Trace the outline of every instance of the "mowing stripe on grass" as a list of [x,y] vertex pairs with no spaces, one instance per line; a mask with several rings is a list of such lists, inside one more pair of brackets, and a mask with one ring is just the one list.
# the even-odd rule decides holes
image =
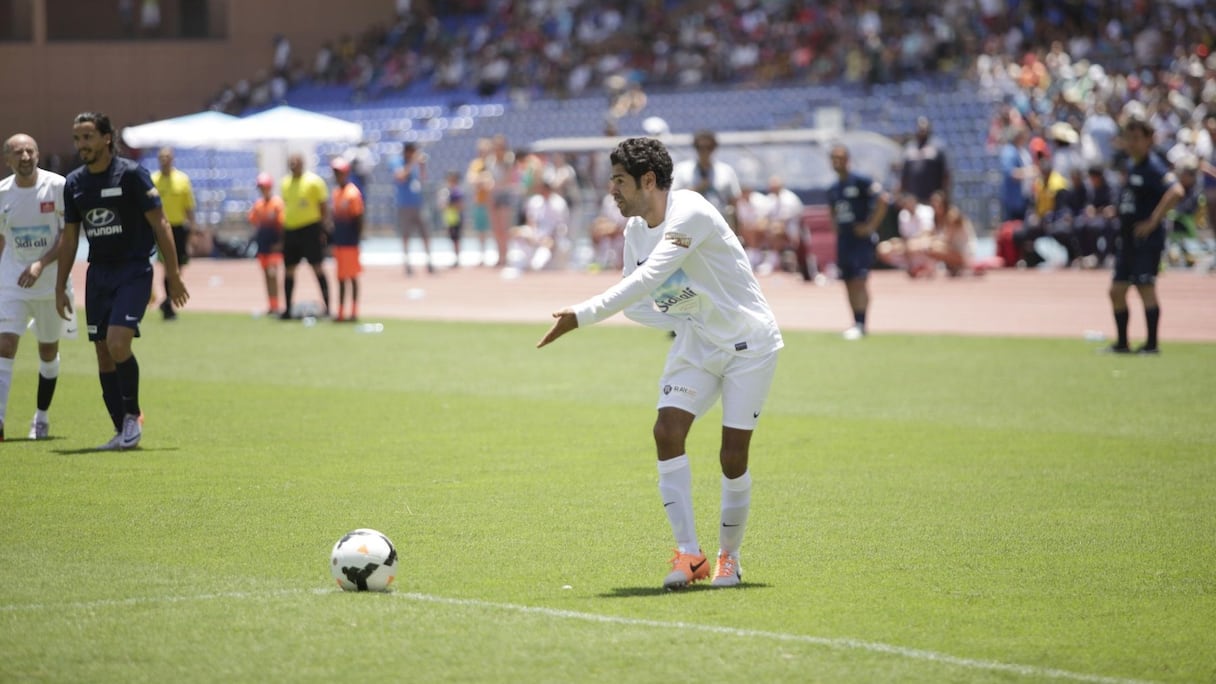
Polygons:
[[[544,616],[554,618],[617,625],[690,630],[705,633],[806,644],[841,650],[853,650],[890,655],[903,658],[953,666],[966,669],[1002,672],[1035,679],[1054,679],[1097,684],[1150,684],[1146,680],[1124,679],[1035,666],[967,658],[936,652],[856,639],[823,637],[682,622],[675,622],[606,615],[543,607],[446,597],[408,592],[392,592],[389,596],[411,601]],[[54,610],[58,611],[229,599],[242,600],[285,597],[303,594],[317,595],[335,593],[334,589],[293,590],[289,589],[263,592],[229,592],[181,596],[137,597],[62,604],[16,604],[0,605],[0,612],[9,613]]]

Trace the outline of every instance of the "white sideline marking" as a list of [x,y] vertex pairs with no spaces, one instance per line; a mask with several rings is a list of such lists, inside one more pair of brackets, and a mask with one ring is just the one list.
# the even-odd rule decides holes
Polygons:
[[[822,637],[682,622],[674,622],[606,615],[559,609],[438,596],[408,592],[392,592],[389,596],[412,601],[495,610],[606,624],[688,630],[706,633],[814,645],[834,649],[870,652],[968,669],[1007,673],[1035,679],[1054,679],[1097,684],[1150,684],[1146,680],[1124,679],[1035,666],[967,658],[936,652],[856,639]],[[228,599],[244,600],[293,596],[306,593],[316,595],[336,593],[333,589],[283,590],[260,592],[228,592],[183,596],[137,597],[62,604],[16,604],[0,605],[0,613],[77,610],[152,604],[161,604]]]

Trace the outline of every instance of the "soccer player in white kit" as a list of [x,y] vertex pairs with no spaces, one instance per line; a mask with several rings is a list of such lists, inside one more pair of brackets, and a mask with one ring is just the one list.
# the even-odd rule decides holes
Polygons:
[[[27,435],[31,439],[46,439],[49,435],[48,410],[53,397],[59,371],[59,340],[65,327],[56,310],[54,290],[64,217],[63,189],[65,180],[63,176],[38,168],[39,155],[36,141],[28,135],[16,134],[4,142],[4,156],[14,174],[0,181],[0,440],[4,435],[4,421],[11,384],[14,360],[20,338],[32,319],[39,348],[40,365],[36,412]],[[70,336],[76,325],[73,320],[67,327]]]
[[737,586],[741,580],[739,554],[750,506],[751,479],[748,469],[749,443],[775,374],[777,353],[783,345],[781,334],[739,241],[720,212],[701,195],[691,190],[671,190],[672,160],[663,144],[652,138],[632,138],[621,142],[611,155],[611,195],[626,217],[623,280],[600,295],[554,313],[555,323],[536,346],[543,347],[576,328],[602,321],[619,312],[640,323],[676,333],[659,383],[658,416],[653,430],[658,454],[659,491],[677,546],[663,587],[674,590],[709,577],[710,569],[698,541],[693,514],[690,466],[684,443],[693,422],[721,396],[723,413],[720,463],[722,472],[719,547],[712,583],[716,587]]

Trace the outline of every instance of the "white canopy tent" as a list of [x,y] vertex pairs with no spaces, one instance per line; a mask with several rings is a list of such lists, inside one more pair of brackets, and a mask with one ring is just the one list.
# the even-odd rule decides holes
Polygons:
[[133,126],[126,126],[121,133],[124,144],[136,149],[147,149],[165,146],[180,147],[216,147],[218,141],[226,140],[234,125],[241,120],[237,117],[214,111],[205,111],[197,113]]
[[292,152],[300,152],[310,157],[318,143],[358,143],[363,137],[362,124],[289,106],[280,106],[242,118],[235,117],[219,112],[207,111],[124,128],[122,132],[123,141],[130,147],[141,149],[164,146],[211,149],[242,149],[258,151],[261,170],[274,172],[285,168],[286,156]]
[[283,105],[242,118],[226,133],[231,141],[247,143],[294,143],[343,142],[356,143],[363,138],[362,124],[314,112]]
[[226,133],[229,147],[235,146],[256,149],[259,157],[259,169],[277,176],[286,171],[288,154],[300,153],[304,156],[306,166],[311,165],[318,143],[344,143],[357,144],[363,137],[363,129],[361,124],[330,116],[284,105],[239,119]]
[[[246,117],[240,118],[218,112],[208,111],[125,128],[121,132],[122,139],[129,147],[149,151],[162,147],[184,148],[202,151],[205,158],[202,171],[195,178],[199,220],[205,224],[218,225],[233,216],[243,217],[253,193],[253,177],[259,172],[266,172],[277,178],[287,173],[287,157],[295,152],[301,154],[307,167],[326,163],[316,158],[317,146],[322,143],[357,144],[363,137],[362,124],[288,106],[279,106]],[[241,151],[254,153],[257,161],[252,165],[242,161],[237,167],[231,165],[231,155],[222,155],[220,151]],[[179,164],[187,155],[178,155]],[[199,183],[203,179],[209,179],[211,183]]]

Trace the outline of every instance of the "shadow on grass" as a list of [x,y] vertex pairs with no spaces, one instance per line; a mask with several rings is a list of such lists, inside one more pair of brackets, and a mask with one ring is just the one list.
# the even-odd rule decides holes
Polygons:
[[119,450],[105,449],[98,447],[89,447],[73,449],[53,449],[52,452],[57,454],[66,456],[92,454],[110,454],[136,452],[142,452],[146,453],[179,451],[179,447],[169,447],[149,448],[140,446],[133,449],[123,449]]
[[683,589],[675,590],[670,590],[660,587],[619,587],[596,595],[601,598],[631,598],[657,596],[670,594],[691,593],[707,591],[740,591],[752,589],[761,589],[770,588],[768,584],[764,583],[742,582],[739,586],[729,589],[712,587],[708,584],[695,584]]

